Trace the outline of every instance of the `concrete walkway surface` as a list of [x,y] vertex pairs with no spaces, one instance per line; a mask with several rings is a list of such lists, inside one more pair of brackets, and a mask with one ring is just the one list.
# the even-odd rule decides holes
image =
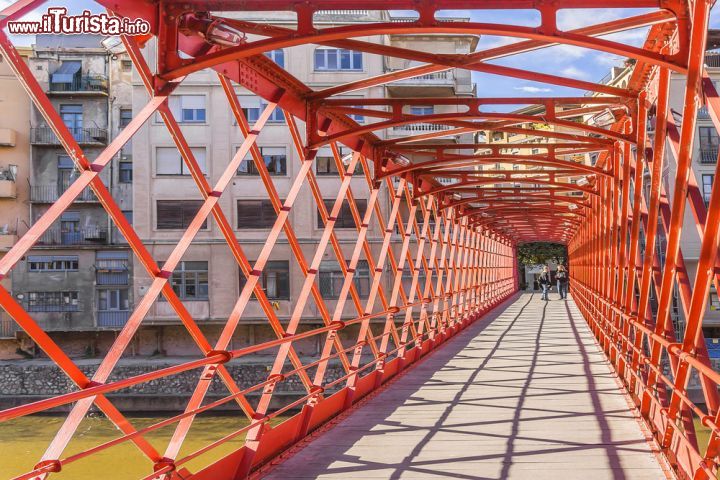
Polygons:
[[657,480],[666,478],[588,328],[572,300],[541,302],[539,294],[521,294],[463,331],[389,387],[265,476],[270,479],[459,479],[604,480],[608,479]]

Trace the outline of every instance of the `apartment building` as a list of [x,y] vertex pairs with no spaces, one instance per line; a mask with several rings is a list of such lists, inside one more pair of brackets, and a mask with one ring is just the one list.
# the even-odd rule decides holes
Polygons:
[[[30,128],[30,100],[9,66],[0,55],[0,111],[14,113],[10,115],[0,115],[0,258],[4,255],[27,229],[29,217],[29,192],[30,148],[29,144]],[[12,358],[18,355],[16,351],[22,342],[16,334],[15,322],[4,311],[0,311],[0,358]],[[18,52],[25,61],[33,54],[31,48],[18,48]],[[3,288],[9,291],[13,288],[11,276],[0,281]]]
[[[133,143],[134,173],[134,226],[158,263],[166,260],[200,205],[201,196],[159,115],[155,117],[136,135]],[[216,338],[234,305],[245,281],[216,223],[210,217],[170,279],[173,288],[209,338]],[[243,140],[216,74],[206,71],[190,75],[168,101],[210,185],[216,183]],[[266,53],[267,57],[316,90],[376,75],[409,65],[391,64],[382,56],[321,46],[305,45]],[[241,165],[219,202],[250,261],[254,262],[276,217],[266,190],[249,154]],[[260,281],[280,321],[285,323],[291,314],[305,279],[283,233],[274,249]],[[283,112],[276,110],[262,131],[257,142],[280,198],[284,198],[299,170],[300,160],[291,139]],[[170,305],[160,298],[152,307],[136,340],[135,351],[142,354],[182,355],[191,352],[191,340]],[[469,75],[449,71],[352,92],[347,98],[377,98],[394,97],[473,95],[474,89]],[[324,228],[310,189],[303,187],[288,219],[309,264]],[[360,38],[374,43],[393,44],[436,52],[466,53],[473,49],[478,37],[434,35],[410,37],[377,36]],[[249,302],[230,348],[234,348],[276,338],[258,301]],[[312,167],[325,203],[330,206],[341,184],[330,148],[321,148]],[[316,282],[331,313],[342,284],[342,272],[331,247],[327,249]],[[388,12],[352,11],[329,11],[318,13],[317,23],[327,26],[381,20]],[[334,227],[345,258],[349,259],[357,237],[356,229],[347,201]],[[238,86],[236,94],[251,125],[264,107],[264,101]],[[350,185],[361,214],[367,205],[367,183],[358,166]],[[372,275],[364,258],[355,272],[355,286],[361,298],[368,296]],[[313,328],[322,322],[318,306],[311,299],[303,312],[302,328]],[[144,295],[152,280],[138,263],[134,269],[134,296]],[[245,20],[262,20],[276,25],[293,27],[294,17],[273,11],[267,19],[258,14]],[[375,222],[369,228],[368,241],[376,259],[385,229]],[[424,126],[410,125],[377,134],[386,138],[424,132]],[[135,78],[133,84],[134,109],[142,108],[147,99],[143,85]],[[318,336],[297,347],[300,354],[312,355],[318,351]],[[384,186],[379,199],[382,210],[388,215],[388,193]],[[351,300],[343,312],[350,319],[358,314]],[[156,48],[150,43],[143,52],[152,64]],[[350,118],[361,124],[376,120],[355,115]],[[430,113],[434,106],[428,106],[421,112],[414,107],[412,113]],[[388,274],[383,287],[389,292]]]
[[[711,120],[706,107],[701,107],[698,113],[693,149],[692,170],[706,206],[709,201],[717,164],[719,135]],[[681,243],[683,255],[691,281],[694,280],[700,253],[701,241],[689,203],[685,211]],[[703,321],[703,331],[708,342],[709,349],[720,366],[720,301],[713,285],[709,294],[708,303]],[[670,81],[670,107],[679,132],[682,121],[682,108],[685,90],[680,84],[685,76],[673,74]],[[720,52],[708,51],[706,55],[706,69],[716,88],[720,89]],[[676,159],[667,145],[670,174],[667,177],[666,188],[673,192],[676,167]]]
[[[706,107],[701,107],[698,114],[693,150],[692,166],[693,174],[706,204],[709,200],[717,163],[718,145],[719,140],[718,133],[709,117]],[[681,243],[683,257],[691,282],[694,280],[700,252],[700,237],[696,227],[692,211],[688,202],[685,209]],[[708,303],[703,321],[703,331],[711,351],[718,350],[714,361],[720,363],[720,302],[713,285],[708,298]],[[683,75],[672,73],[670,80],[669,106],[678,132],[682,124],[682,109],[685,91]],[[662,175],[662,187],[666,196],[671,196],[674,189],[677,166],[674,150],[668,141]],[[625,67],[615,67],[602,79],[601,83],[625,87],[633,70],[633,65],[630,61]],[[709,51],[706,55],[706,65],[707,71],[714,83],[720,87],[720,53]],[[681,332],[684,327],[683,313],[679,301],[677,289],[674,290],[671,314],[677,330]],[[661,263],[664,262],[667,239],[660,227],[656,244],[657,253]],[[649,172],[645,172],[645,201],[649,203]],[[655,292],[651,289],[651,304],[655,304]],[[649,131],[654,130],[652,123]]]
[[[691,166],[696,180],[706,203],[708,202],[717,164],[718,144],[718,134],[709,117],[707,110],[704,106],[698,113]],[[713,285],[708,296],[708,301],[703,319],[703,331],[712,365],[716,370],[720,369],[720,304],[717,293]],[[700,251],[700,238],[689,202],[685,208],[683,227],[680,246],[691,285],[695,278]],[[684,76],[674,73],[670,77],[669,107],[678,132],[682,124],[682,107],[684,103],[685,88],[682,84]],[[666,144],[661,186],[665,196],[670,197],[673,191],[677,174],[677,159],[669,142]],[[600,83],[616,86],[626,87],[635,66],[631,60],[623,67],[613,67]],[[681,337],[684,331],[685,321],[677,287],[673,289],[670,314],[677,336]],[[720,53],[706,52],[706,68],[714,83],[720,86]],[[664,265],[667,242],[660,218],[655,247],[659,262]],[[694,373],[689,381],[688,390],[691,397],[701,401],[701,391],[698,376]],[[644,175],[644,197],[646,203],[650,201],[650,172],[646,171]],[[650,302],[654,312],[657,308],[657,296],[654,288],[650,288]],[[648,131],[652,140],[656,119],[651,117]],[[645,242],[643,230],[641,229],[640,253],[644,256]],[[669,363],[664,367],[669,373]]]
[[[93,355],[99,349],[104,352],[127,319],[133,302],[131,252],[89,187],[79,195],[73,204],[40,239],[32,250],[12,271],[13,295],[67,352],[77,355]],[[39,35],[27,63],[75,140],[92,161],[132,118],[131,63],[126,54],[109,47],[113,39],[103,41],[103,37],[90,35]],[[28,107],[30,134],[29,211],[25,220],[32,225],[63,194],[78,174],[73,162],[37,109]],[[128,145],[102,172],[101,178],[127,217],[132,221],[132,153]]]

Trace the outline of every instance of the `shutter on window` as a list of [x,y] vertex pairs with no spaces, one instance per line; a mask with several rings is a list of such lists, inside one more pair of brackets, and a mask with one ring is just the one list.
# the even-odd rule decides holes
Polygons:
[[[182,201],[183,219],[183,228],[187,228],[190,224],[198,212],[202,205],[203,201]],[[207,228],[207,220],[205,220],[200,228],[205,229]]]
[[[203,174],[207,174],[206,157],[206,149],[203,147],[192,147],[191,150]],[[188,174],[190,173],[186,166],[183,165],[183,169]]]
[[183,222],[183,212],[179,202],[171,201],[157,201],[157,229],[178,229],[182,228]]
[[261,213],[262,201],[247,200],[237,201],[238,219],[238,228],[258,228],[258,217]]
[[181,174],[181,159],[179,151],[174,147],[158,147],[156,150],[156,173],[159,175],[177,175]]
[[271,228],[273,225],[277,216],[271,202],[268,200],[263,200],[261,208],[262,210],[260,224],[264,227]]

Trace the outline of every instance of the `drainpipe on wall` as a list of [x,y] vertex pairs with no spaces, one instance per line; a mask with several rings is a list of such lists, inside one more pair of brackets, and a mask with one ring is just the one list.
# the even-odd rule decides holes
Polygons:
[[[107,120],[108,142],[111,142],[114,137],[113,133],[112,114],[112,104],[115,98],[111,95],[113,91],[112,72],[110,68],[111,55],[108,51],[105,56],[105,69],[108,82],[107,111]],[[114,169],[115,159],[113,158],[110,162],[110,170],[108,187],[112,197],[114,189]],[[111,243],[114,243],[114,233],[112,230],[112,221],[109,214],[107,216],[107,227],[108,238]]]

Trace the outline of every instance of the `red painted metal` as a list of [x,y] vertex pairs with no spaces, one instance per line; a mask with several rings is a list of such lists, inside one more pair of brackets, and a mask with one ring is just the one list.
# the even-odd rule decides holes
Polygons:
[[[720,125],[720,99],[702,66],[710,2],[682,0],[471,1],[335,0],[98,1],[115,15],[149,20],[154,36],[160,55],[151,69],[134,38],[122,38],[151,100],[94,161],[88,161],[4,31],[7,22],[27,14],[41,2],[20,0],[0,14],[0,51],[82,174],[0,261],[0,278],[5,277],[86,186],[92,188],[153,281],[93,377],[89,379],[9,293],[0,287],[0,305],[78,387],[74,392],[0,411],[0,422],[74,403],[64,424],[33,470],[17,478],[42,480],[72,463],[130,441],[148,458],[148,478],[247,478],[337,415],[344,413],[519,289],[515,250],[523,242],[542,240],[568,244],[572,295],[651,432],[680,478],[716,479],[720,457],[720,374],[711,367],[701,328],[710,284],[720,287],[718,244],[720,233],[720,186],[714,185],[707,209],[691,167],[697,105],[704,101],[716,128]],[[98,174],[156,111],[160,114],[204,200],[200,210],[161,269],[123,215]],[[215,220],[246,281],[217,341],[212,345],[169,285],[169,276],[209,215]],[[215,70],[244,141],[213,187],[207,181],[166,101],[186,75],[205,69]],[[485,97],[342,98],[342,94],[452,69],[497,75],[590,91],[588,96],[515,98]],[[312,43],[401,59],[412,67],[315,91],[262,55],[267,51]],[[202,357],[152,373],[108,381],[153,302],[162,294],[201,351]],[[626,86],[606,85],[488,62],[554,45],[575,46],[632,58],[637,64]],[[251,155],[277,218],[252,263],[218,202],[247,152]],[[124,388],[197,369],[199,381],[183,413],[138,430],[106,396]],[[286,322],[280,321],[258,280],[282,234],[303,274],[301,291]],[[282,108],[300,164],[282,199],[256,145],[274,108]],[[373,35],[499,35],[520,39],[516,43],[465,54],[438,54],[372,42]],[[235,401],[248,423],[227,436],[190,453],[181,453],[196,415]],[[82,452],[63,456],[82,419],[94,404],[119,428],[122,436]],[[542,21],[535,27],[435,19],[438,10],[537,9]],[[302,187],[308,186],[324,228],[310,259],[294,232],[292,211]],[[278,338],[234,351],[227,348],[253,294]],[[557,27],[557,13],[566,8],[648,8],[646,13],[566,31]],[[314,22],[318,11],[336,9],[415,10],[419,20],[395,21],[390,17],[330,27]],[[274,352],[265,382],[240,387],[225,367],[234,359],[261,352]],[[338,189],[328,209],[312,168],[318,148],[330,145],[338,173]],[[210,44],[185,16],[206,14],[217,23],[250,36],[235,47]],[[316,283],[321,260],[332,251],[344,277],[339,297],[329,304]],[[680,242],[687,201],[702,245],[696,272],[688,272]],[[288,11],[298,15],[295,28],[223,16],[232,11]],[[238,436],[246,436],[242,448],[198,471],[189,471],[185,465]],[[686,75],[682,126],[676,127],[668,109],[670,75]],[[268,104],[255,125],[249,125],[235,91],[236,84],[262,97]],[[648,26],[648,37],[642,48],[626,45],[603,36]],[[336,233],[335,222],[346,202],[357,229],[349,244]],[[276,387],[296,375],[305,391],[294,400],[280,401]],[[146,433],[172,425],[175,432],[161,454],[145,438]],[[362,259],[373,273],[367,297],[360,296],[353,278]],[[294,346],[312,337],[323,347],[317,357],[303,364]],[[671,154],[678,169],[671,199],[664,188],[662,174]],[[317,307],[320,327],[300,330],[304,310],[311,300]],[[204,397],[215,374],[229,391],[225,397],[208,403]],[[669,316],[675,290],[687,327],[677,333]],[[382,132],[418,124],[428,127],[413,134],[381,138]],[[411,105],[436,106],[445,112],[419,116],[408,113]],[[687,392],[694,374],[699,380],[703,404]],[[609,126],[594,125],[589,119],[607,112],[616,120]],[[330,380],[326,373],[332,361],[342,365],[343,376]],[[696,423],[711,430],[706,446],[699,444]],[[662,256],[655,249],[661,237],[668,240]],[[273,417],[294,415],[270,428]],[[339,143],[353,151],[342,159]],[[247,394],[260,395],[257,405],[247,400]],[[346,303],[354,309],[354,318],[347,318]],[[364,213],[355,198],[367,199]],[[361,169],[366,182],[353,181]],[[359,125],[353,115],[369,119]]]

